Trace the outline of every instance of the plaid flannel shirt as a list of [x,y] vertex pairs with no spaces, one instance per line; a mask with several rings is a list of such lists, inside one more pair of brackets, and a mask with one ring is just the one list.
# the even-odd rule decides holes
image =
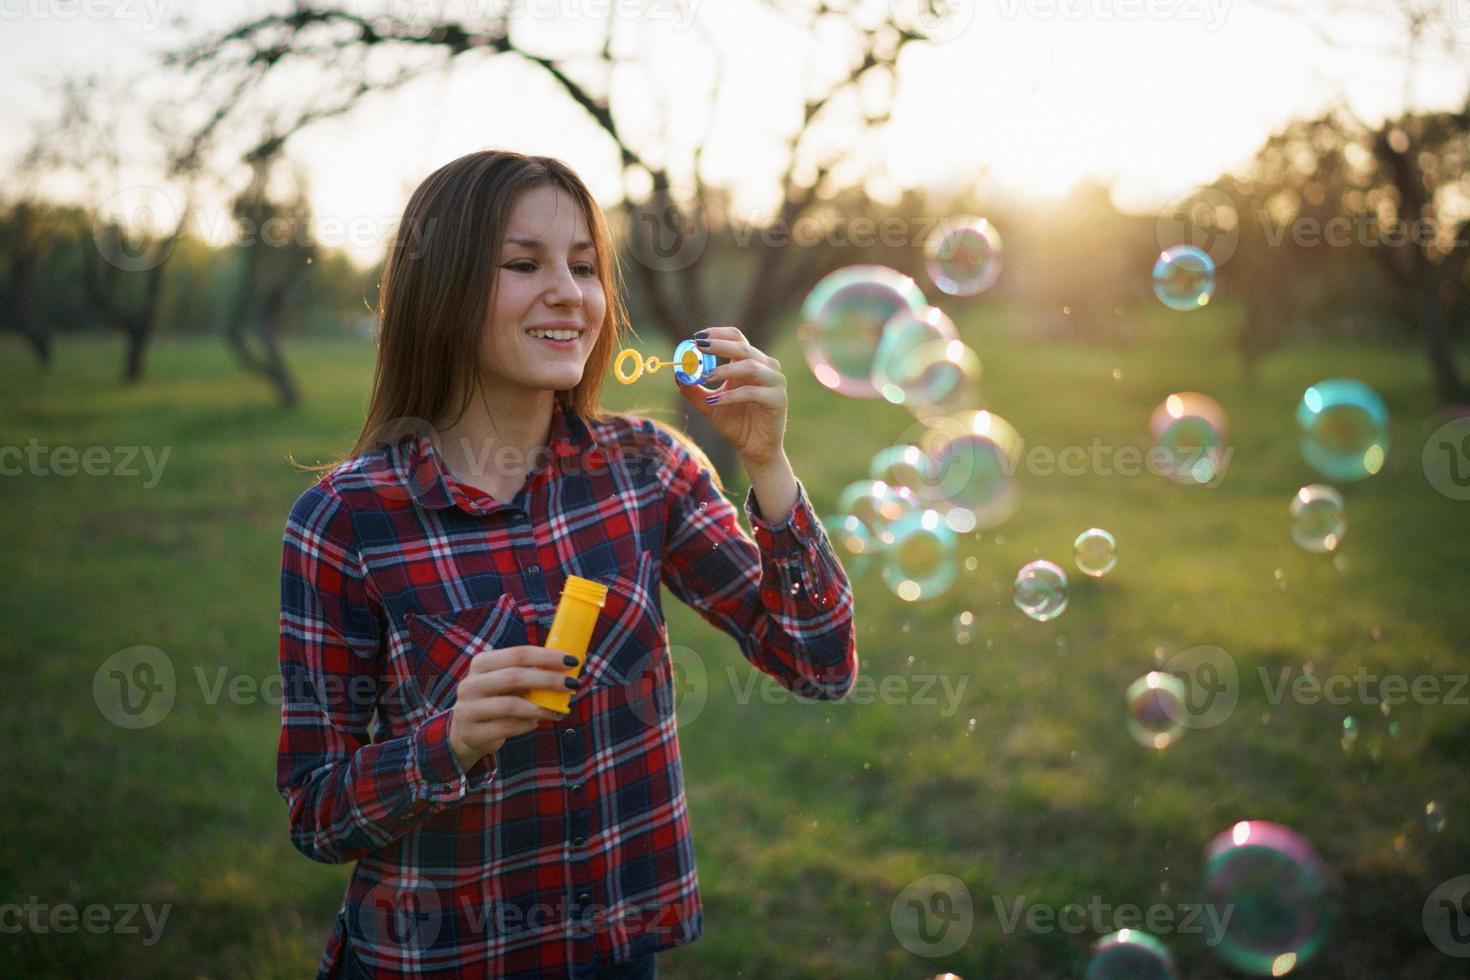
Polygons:
[[[341,977],[346,949],[371,977],[593,976],[597,969],[697,939],[703,924],[676,731],[673,677],[659,583],[735,639],[748,662],[804,698],[839,699],[849,691],[858,671],[850,583],[801,487],[793,511],[777,523],[761,517],[753,489],[744,503],[754,540],[740,528],[735,509],[688,450],[646,419],[612,414],[585,420],[557,399],[546,456],[507,503],[454,480],[428,434],[411,435],[336,467],[298,498],[284,527],[279,660],[285,689],[276,786],[288,805],[291,842],[306,856],[325,863],[357,862],[320,966],[318,978]],[[609,589],[567,716],[514,738],[464,771],[447,738],[457,685],[477,651],[543,643],[567,574],[598,580]]]

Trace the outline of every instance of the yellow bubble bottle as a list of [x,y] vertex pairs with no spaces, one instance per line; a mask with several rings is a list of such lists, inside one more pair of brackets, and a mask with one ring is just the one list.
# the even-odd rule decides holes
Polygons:
[[[572,574],[566,579],[544,647],[578,657],[578,664],[561,672],[567,676],[580,677],[590,639],[607,595],[607,586]],[[558,690],[533,689],[523,696],[541,707],[563,714],[568,713],[571,691],[563,688]]]

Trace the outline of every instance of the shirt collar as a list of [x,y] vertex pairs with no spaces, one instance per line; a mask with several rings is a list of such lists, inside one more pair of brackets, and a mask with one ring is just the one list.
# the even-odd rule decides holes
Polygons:
[[[395,468],[395,477],[407,486],[414,501],[426,509],[442,509],[456,505],[466,500],[465,490],[447,470],[440,452],[429,433],[421,432],[399,444],[400,453]],[[586,452],[596,447],[597,442],[585,420],[558,395],[554,402],[548,437],[549,458],[559,460]],[[537,465],[528,477],[528,483],[541,477],[548,468],[546,457],[538,457]]]

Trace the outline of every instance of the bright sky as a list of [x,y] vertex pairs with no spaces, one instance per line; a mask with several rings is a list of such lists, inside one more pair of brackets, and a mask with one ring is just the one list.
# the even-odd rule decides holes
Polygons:
[[[1458,107],[1470,92],[1470,24],[1463,25],[1459,49],[1448,53],[1428,34],[1418,67],[1408,78],[1397,32],[1381,19],[1337,13],[1312,23],[1279,12],[1264,0],[951,0],[952,15],[935,29],[942,42],[914,46],[904,57],[892,126],[881,141],[856,151],[888,176],[875,191],[921,184],[943,189],[982,180],[1022,197],[1055,197],[1084,175],[1113,180],[1118,205],[1143,211],[1246,161],[1269,132],[1291,117],[1320,111],[1341,97],[1370,122],[1405,107]],[[808,65],[829,70],[840,39],[807,37],[755,0],[355,0],[344,3],[357,11],[492,12],[515,2],[525,16],[516,39],[546,53],[596,49],[599,14],[611,9],[620,19],[620,43],[639,52],[647,74],[621,78],[613,104],[640,147],[660,147],[658,120],[668,113],[672,160],[684,160],[707,126],[712,62],[705,38],[714,38],[725,55],[724,85],[705,157],[705,178],[735,187],[737,208],[753,214],[768,206],[785,136],[794,124]],[[605,202],[615,200],[620,186],[612,145],[538,68],[504,56],[415,84],[343,120],[324,123],[292,144],[310,176],[318,224],[332,220],[338,242],[359,262],[376,259],[414,185],[439,165],[474,148],[501,146],[558,156],[573,164]],[[130,71],[181,35],[168,24],[179,16],[216,25],[287,4],[252,0],[186,3],[181,0],[0,0],[0,112],[11,124],[0,130],[0,160],[9,163],[56,104],[44,81],[87,70]],[[141,99],[116,107],[120,118],[137,113]],[[1318,35],[1325,30],[1342,43],[1329,47]],[[829,138],[852,143],[852,133],[839,130]],[[223,228],[218,210],[205,224]],[[1363,0],[1391,9],[1396,0]],[[1320,0],[1294,0],[1300,9]]]

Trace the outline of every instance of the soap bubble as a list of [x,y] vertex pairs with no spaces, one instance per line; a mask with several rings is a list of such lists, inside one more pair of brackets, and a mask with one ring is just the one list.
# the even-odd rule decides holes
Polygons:
[[1154,291],[1158,298],[1166,305],[1175,310],[1187,311],[1201,308],[1211,300],[1215,286],[1215,264],[1208,254],[1194,246],[1178,245],[1165,250],[1158,256],[1153,269]]
[[1068,581],[1065,572],[1058,566],[1046,560],[1035,560],[1022,567],[1018,573],[1014,585],[1014,601],[1016,606],[1032,619],[1042,622],[1054,619],[1066,609],[1068,598]]
[[1331,917],[1325,865],[1307,840],[1285,826],[1264,821],[1242,821],[1217,836],[1206,848],[1205,886],[1218,908],[1234,910],[1215,949],[1224,959],[1243,971],[1263,975],[1280,976],[1307,962],[1323,944]]
[[1117,560],[1115,538],[1108,532],[1099,528],[1091,528],[1081,533],[1074,541],[1075,562],[1079,570],[1090,576],[1100,578],[1115,568]]
[[1305,461],[1321,473],[1336,480],[1359,480],[1378,473],[1383,467],[1389,445],[1387,433],[1388,413],[1380,396],[1366,384],[1350,379],[1330,379],[1315,384],[1305,391],[1297,410],[1297,419],[1301,435],[1300,447]]
[[979,356],[960,340],[947,341],[928,341],[911,351],[899,369],[907,379],[904,405],[920,421],[933,421],[943,416],[978,409],[981,405],[980,382],[982,367]]
[[1228,457],[1225,450],[1226,420],[1223,408],[1212,398],[1196,392],[1181,392],[1170,395],[1156,407],[1150,418],[1149,426],[1157,448],[1166,451],[1164,474],[1178,483],[1203,485],[1216,484],[1223,476]]
[[1443,831],[1447,824],[1447,817],[1443,806],[1435,801],[1429,801],[1425,807],[1425,814],[1426,824],[1430,830],[1437,833]]
[[957,644],[968,644],[973,639],[974,613],[967,610],[956,615],[952,623],[952,631]]
[[1338,547],[1345,532],[1344,501],[1339,492],[1330,485],[1312,484],[1301,488],[1293,498],[1289,508],[1291,535],[1304,550],[1316,553],[1330,552]]
[[872,480],[859,480],[847,486],[839,496],[837,506],[840,513],[852,515],[861,521],[882,547],[892,542],[889,527],[902,516],[920,509],[920,502],[912,490]]
[[1132,683],[1126,693],[1128,713],[1128,730],[1131,736],[1143,746],[1162,750],[1175,742],[1186,728],[1182,720],[1189,716],[1188,688],[1178,676],[1164,671],[1152,671]]
[[823,519],[822,523],[837,554],[850,578],[856,578],[862,575],[868,566],[873,554],[879,550],[880,543],[874,539],[873,534],[859,518],[850,514],[838,514]]
[[995,283],[1001,271],[1002,242],[998,233],[987,219],[974,216],[966,216],[947,220],[939,224],[927,238],[924,250],[927,271],[934,284],[946,294],[957,296],[972,296],[981,293]]
[[802,323],[798,331],[809,366],[821,384],[841,394],[859,398],[876,398],[879,394],[871,381],[875,356],[882,341],[885,325],[901,310],[918,316],[929,306],[922,292],[910,277],[879,265],[856,265],[836,270],[822,279],[807,296],[802,307]]
[[918,495],[931,479],[932,463],[917,445],[908,444],[888,447],[875,454],[870,463],[869,476],[890,486],[905,487]]
[[922,377],[924,365],[913,360],[912,355],[916,349],[932,341],[948,342],[958,340],[958,333],[951,319],[938,307],[926,306],[920,310],[900,309],[883,326],[880,342],[872,360],[871,382],[882,398],[894,404],[903,404]]
[[918,445],[932,461],[931,480],[918,495],[927,505],[943,510],[946,522],[958,534],[1002,524],[1013,514],[1020,499],[1015,473],[1020,461],[1022,441],[1015,429],[1001,417],[985,410],[944,416],[934,420],[919,436]]
[[884,550],[882,576],[885,583],[894,594],[907,601],[933,598],[947,591],[955,580],[955,537],[935,510],[926,510],[920,513],[908,512],[891,524],[892,543]]
[[1126,928],[1098,940],[1092,947],[1092,956],[1083,980],[1175,980],[1177,974],[1173,960],[1167,949],[1154,937],[1134,929]]

